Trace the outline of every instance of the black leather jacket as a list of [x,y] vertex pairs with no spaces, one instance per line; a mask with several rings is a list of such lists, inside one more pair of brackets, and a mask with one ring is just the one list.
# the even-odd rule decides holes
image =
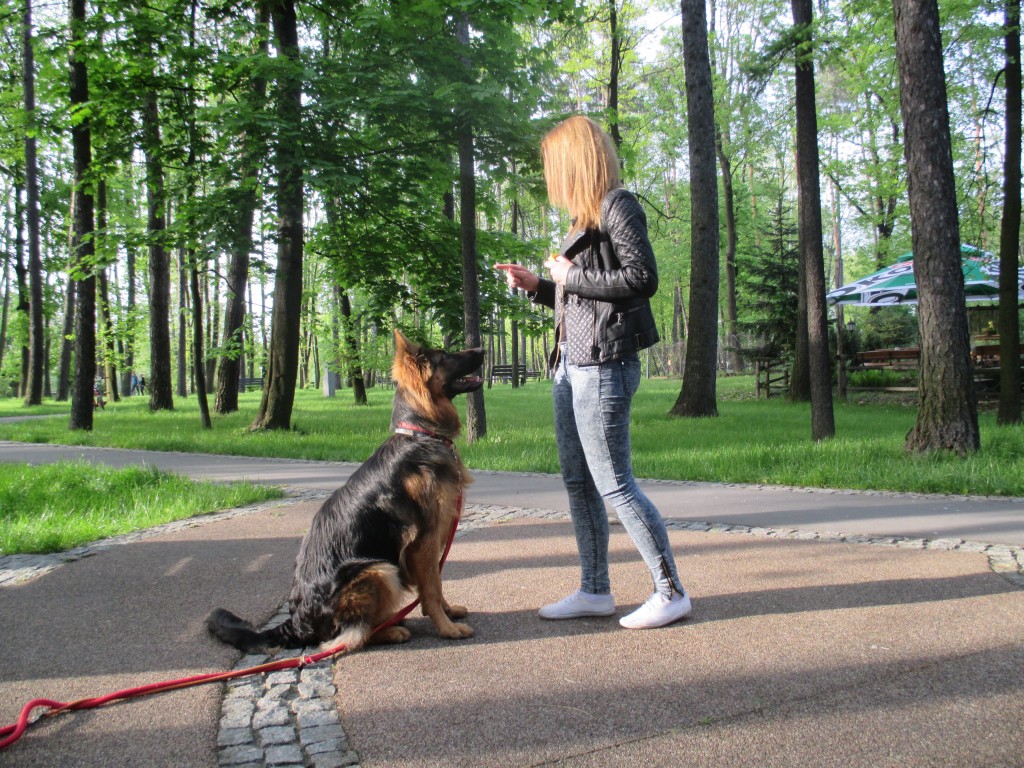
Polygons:
[[594,365],[624,358],[656,343],[659,339],[649,301],[658,288],[657,266],[648,237],[645,213],[634,195],[619,187],[609,192],[601,203],[601,227],[571,234],[561,245],[559,253],[574,262],[567,274],[562,301],[557,301],[556,285],[550,280],[542,278],[536,291],[529,295],[531,300],[556,309],[556,351],[560,342],[566,341],[568,363],[576,365]]

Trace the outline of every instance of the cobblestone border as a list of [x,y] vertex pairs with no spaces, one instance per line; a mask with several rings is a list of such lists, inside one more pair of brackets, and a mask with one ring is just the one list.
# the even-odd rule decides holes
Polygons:
[[[225,683],[217,739],[218,765],[233,768],[295,767],[340,768],[359,765],[358,755],[350,749],[334,699],[336,688],[333,683],[333,659],[328,658],[300,669],[289,669],[234,679]],[[319,648],[288,649],[275,655],[250,654],[243,657],[232,669],[238,670],[278,660],[316,653]],[[282,623],[288,616],[286,602],[266,627]]]

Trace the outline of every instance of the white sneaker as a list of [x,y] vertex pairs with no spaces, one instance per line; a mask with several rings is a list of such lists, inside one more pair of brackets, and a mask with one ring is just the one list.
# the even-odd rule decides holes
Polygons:
[[615,611],[614,599],[612,595],[595,595],[578,590],[560,601],[546,605],[540,608],[538,613],[541,618],[554,620],[587,617],[604,617],[613,615]]
[[669,598],[658,593],[654,593],[647,601],[636,610],[620,619],[620,626],[631,629],[650,629],[664,626],[683,618],[691,612],[692,607],[689,595],[675,593]]

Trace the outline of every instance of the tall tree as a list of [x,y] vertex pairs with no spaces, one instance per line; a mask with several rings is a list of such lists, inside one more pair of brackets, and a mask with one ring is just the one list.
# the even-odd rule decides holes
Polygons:
[[55,399],[60,402],[67,401],[69,397],[71,370],[71,364],[74,348],[74,326],[76,313],[75,300],[77,285],[77,281],[69,277],[65,291],[64,306],[64,318],[58,364],[58,378],[57,391]]
[[675,416],[694,417],[717,416],[716,389],[717,359],[717,317],[719,285],[719,225],[714,113],[707,24],[704,0],[681,0],[683,41],[689,136],[691,223],[691,281],[689,303],[689,323],[686,336],[685,369],[680,393],[670,412]]
[[38,161],[37,157],[34,48],[33,41],[31,0],[25,0],[25,9],[23,17],[23,79],[26,120],[25,145],[26,215],[28,233],[30,302],[29,321],[29,355],[26,390],[24,394],[25,405],[39,405],[42,401],[45,354],[45,337],[43,303],[43,279],[40,245]]
[[1019,424],[1021,420],[1021,370],[1012,362],[1020,359],[1020,322],[1018,304],[1021,219],[1022,89],[1020,29],[1020,0],[1006,0],[1005,47],[1006,58],[1005,81],[1006,104],[1005,108],[1004,201],[1000,235],[1000,289],[999,320],[1001,370],[1000,377],[1000,393],[997,420],[998,424]]
[[297,23],[294,0],[272,0],[271,12],[278,55],[282,60],[277,83],[278,120],[276,142],[278,241],[270,347],[266,378],[260,408],[252,427],[256,429],[289,429],[297,380],[302,302],[303,230],[302,74]]
[[[29,287],[24,255],[25,246],[24,225],[25,214],[22,193],[23,185],[16,181],[14,185],[15,251],[15,261],[14,265],[18,290],[18,298],[17,311],[22,314],[25,324],[29,324],[29,319],[31,304]],[[19,392],[22,398],[26,397],[27,390],[30,353],[23,333],[21,339],[21,358]]]
[[[726,236],[725,259],[726,292],[725,301],[726,327],[726,345],[732,370],[737,373],[744,367],[738,327],[737,282],[737,240],[738,242],[733,162],[729,149],[732,143],[729,119],[724,119],[720,107],[715,116],[715,144],[722,180],[723,208]],[[727,80],[724,61],[719,66],[714,45],[709,47],[709,55],[713,77],[717,72],[720,80]],[[710,0],[709,33],[712,40],[716,38],[716,0]]]
[[96,236],[99,246],[97,276],[97,308],[103,346],[102,360],[104,365],[104,375],[107,398],[112,402],[120,401],[117,378],[117,362],[115,334],[109,291],[107,269],[109,241],[108,232],[107,186],[105,179],[100,179],[97,184],[97,191],[94,204],[97,231]]
[[253,240],[252,227],[256,195],[254,189],[250,194],[253,204],[242,203],[238,212],[237,240],[233,245],[228,267],[226,304],[224,322],[222,352],[218,359],[218,369],[214,409],[216,413],[223,414],[237,411],[243,345],[243,336],[246,302],[246,286],[248,281],[249,263]]
[[202,309],[203,303],[199,283],[199,275],[196,260],[196,255],[193,251],[190,255],[189,282],[192,300],[193,354],[193,371],[198,404],[200,409],[201,424],[206,429],[212,429],[212,424],[208,403],[203,350],[204,346]]
[[[178,258],[177,262],[178,280],[177,334],[175,376],[175,394],[181,397],[188,397],[188,299],[189,291],[187,287],[189,283],[186,248],[183,242],[178,245]],[[179,209],[177,214],[183,214],[183,210]]]
[[73,153],[73,177],[71,247],[71,277],[78,282],[75,318],[75,362],[71,397],[72,401],[69,425],[70,430],[91,430],[93,426],[93,391],[96,368],[95,289],[93,255],[93,199],[88,183],[91,161],[91,143],[90,126],[87,106],[89,102],[88,73],[84,59],[86,0],[70,0],[70,102],[73,117],[71,133]]
[[[155,72],[157,59],[154,45],[148,40],[144,40],[142,49],[154,68],[142,98],[142,148],[144,152],[147,200],[147,229],[149,260],[149,319],[150,341],[150,375],[147,382],[150,391],[149,406],[152,411],[173,410],[170,326],[170,259],[165,239],[167,216],[167,198],[165,186],[159,107]],[[148,36],[151,30],[145,29],[142,34]]]
[[915,425],[907,435],[906,448],[913,453],[944,449],[962,455],[977,451],[980,445],[976,402],[974,394],[960,248],[960,238],[938,7],[936,0],[893,0],[897,57],[904,128],[915,276],[919,295],[918,311],[921,353],[919,388],[920,405]]
[[[459,163],[460,217],[463,289],[465,347],[472,348],[483,346],[480,324],[480,292],[477,268],[476,207],[476,187],[472,111],[464,105],[456,127]],[[483,393],[482,389],[467,394],[465,438],[471,442],[486,436],[487,430]],[[468,14],[462,12],[457,23],[457,36],[459,45],[463,48],[462,64],[467,81],[472,82],[471,68],[472,64],[469,52],[470,38],[470,23]]]
[[[230,256],[227,279],[222,350],[218,360],[217,386],[214,407],[215,413],[226,414],[237,410],[246,302],[246,288],[249,277],[250,257],[254,247],[253,226],[256,208],[259,203],[258,186],[258,173],[264,151],[264,136],[257,126],[266,95],[267,80],[258,67],[251,83],[251,95],[247,104],[252,121],[243,128],[240,140],[240,173],[230,249]],[[269,54],[268,30],[270,22],[269,9],[265,1],[258,4],[256,33],[259,58],[264,60]]]
[[812,439],[818,441],[833,437],[835,433],[825,293],[818,141],[812,32],[813,0],[792,0],[794,27],[800,40],[796,48],[796,70],[797,168],[799,203],[798,210],[801,277],[805,287],[812,424]]
[[616,0],[608,0],[609,14],[610,59],[609,66],[609,82],[607,92],[607,105],[609,116],[609,133],[617,149],[621,148],[622,140],[619,115],[619,78],[623,57],[623,38],[619,23],[619,13]]

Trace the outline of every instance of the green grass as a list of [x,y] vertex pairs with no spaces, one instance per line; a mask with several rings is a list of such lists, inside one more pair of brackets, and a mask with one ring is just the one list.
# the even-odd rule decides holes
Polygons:
[[247,484],[217,484],[210,482],[196,482],[151,468],[135,467],[113,469],[80,462],[64,462],[36,467],[23,464],[0,464],[0,554],[55,552],[107,537],[183,518],[283,496],[281,489]]
[[45,415],[70,414],[70,405],[66,402],[61,403],[48,399],[44,400],[42,405],[26,408],[21,398],[3,397],[0,401],[0,417],[12,417],[30,415],[40,416]]
[[[678,419],[667,415],[679,392],[679,381],[644,380],[633,404],[633,464],[637,475],[646,478],[940,493],[1024,496],[1024,428],[995,426],[993,414],[981,413],[982,451],[964,459],[942,453],[916,457],[903,451],[904,437],[915,422],[916,409],[900,404],[836,402],[837,438],[816,445],[810,439],[810,406],[780,399],[756,400],[752,377],[731,377],[718,381],[718,418]],[[149,413],[146,398],[131,398],[97,413],[92,433],[68,432],[66,418],[0,425],[0,439],[273,457],[362,462],[388,434],[392,391],[375,388],[366,407],[353,405],[349,389],[330,400],[311,390],[298,392],[290,432],[259,433],[247,431],[259,404],[259,392],[240,396],[240,413],[214,417],[214,430],[201,430],[195,397],[175,400],[175,412]],[[469,445],[460,440],[462,457],[471,468],[513,471],[559,472],[553,433],[550,382],[542,381],[515,390],[505,384],[484,391],[488,430],[486,438]]]

